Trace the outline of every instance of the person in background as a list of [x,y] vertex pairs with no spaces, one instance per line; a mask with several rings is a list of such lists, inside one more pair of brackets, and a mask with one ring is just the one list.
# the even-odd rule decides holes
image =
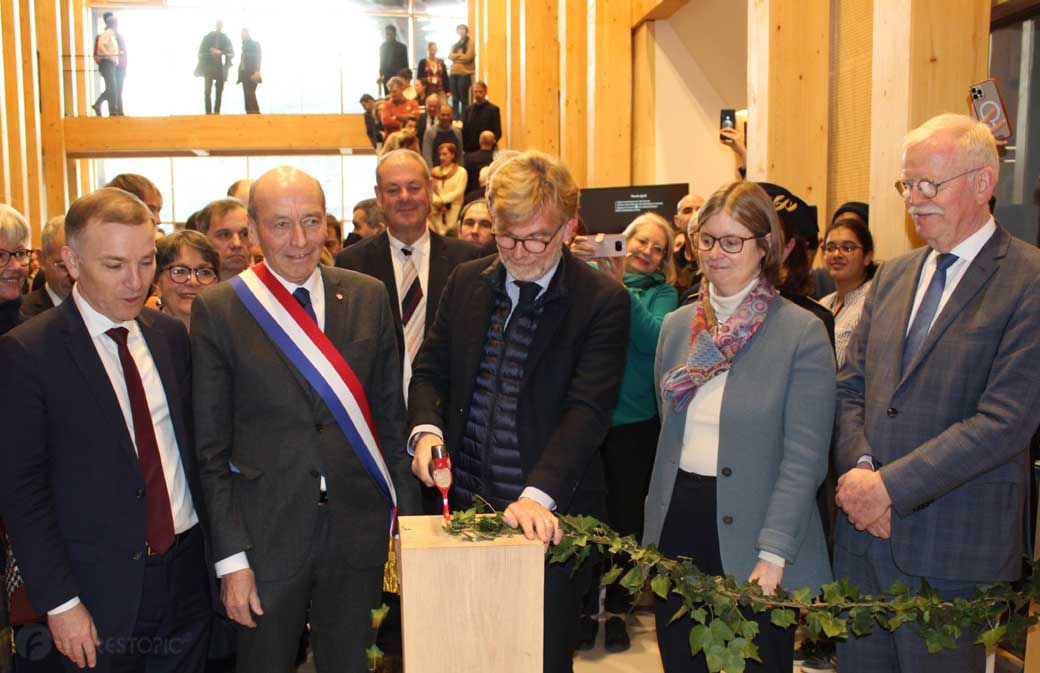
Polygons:
[[437,124],[428,126],[422,140],[422,155],[431,169],[440,164],[438,149],[444,143],[454,143],[457,149],[456,154],[456,161],[460,164],[464,163],[464,155],[462,151],[463,143],[461,130],[453,125],[452,118],[452,107],[446,104],[442,104],[438,112]]
[[419,114],[419,107],[417,102],[404,97],[405,80],[395,76],[390,79],[388,86],[390,92],[389,98],[381,107],[380,117],[382,125],[382,133],[384,140],[393,132],[401,130],[403,121],[407,117],[417,118]]
[[469,34],[468,26],[464,24],[459,24],[456,31],[460,39],[452,46],[449,58],[453,61],[450,70],[450,85],[454,118],[464,119],[468,105],[470,88],[475,70],[475,56],[474,41]]
[[[758,184],[737,181],[714,192],[700,210],[692,237],[704,277],[697,301],[664,317],[653,376],[663,418],[646,506],[643,544],[655,544],[666,557],[688,556],[704,573],[757,582],[767,596],[779,587],[817,590],[832,579],[825,540],[814,496],[826,473],[835,401],[835,363],[823,323],[781,297],[776,285],[780,282],[783,235],[773,202]],[[708,671],[703,653],[691,657],[689,634],[693,622],[687,617],[669,623],[683,602],[673,594],[655,605],[658,641],[665,673]],[[788,673],[793,669],[794,629],[772,626],[768,612],[748,616],[760,625],[756,642],[763,664],[755,670]]]
[[251,243],[246,206],[240,200],[227,198],[211,202],[199,212],[196,221],[197,230],[208,238],[218,251],[220,257],[219,276],[225,280],[235,277],[250,265],[250,249]]
[[[678,306],[678,295],[673,285],[675,275],[671,253],[673,237],[671,224],[655,213],[647,212],[636,217],[623,233],[627,243],[627,257],[594,260],[598,267],[627,289],[631,300],[631,325],[618,404],[614,409],[609,430],[600,448],[606,476],[608,524],[620,534],[642,537],[644,515],[643,504],[647,496],[660,428],[653,378],[654,359],[663,319]],[[611,614],[605,625],[605,649],[611,653],[627,650],[630,644],[624,616],[632,609],[633,597],[619,583],[606,586],[605,611]],[[591,649],[598,629],[599,584],[586,595],[582,621],[579,625],[578,649]],[[579,259],[592,260],[596,248],[592,238],[577,236],[570,249]],[[616,559],[625,564],[628,559]]]
[[248,29],[241,29],[241,58],[238,70],[238,83],[242,84],[244,97],[245,113],[250,114],[260,114],[256,93],[257,85],[262,82],[261,72],[262,50],[259,42],[251,38]]
[[332,213],[326,213],[326,237],[324,245],[325,249],[334,257],[343,247],[342,223]]
[[32,317],[61,304],[71,294],[72,282],[61,256],[61,251],[65,243],[64,232],[64,216],[57,216],[48,220],[41,233],[41,268],[46,278],[44,285],[23,298],[22,311],[26,317]]
[[835,343],[838,368],[844,364],[849,344],[859,322],[874,273],[877,268],[873,258],[874,250],[873,238],[867,227],[859,217],[840,216],[827,228],[823,249],[826,266],[836,286],[836,291],[824,297],[820,303],[835,314]]
[[374,110],[376,102],[373,96],[365,92],[358,101],[362,107],[366,130],[366,134],[375,150],[382,138],[381,134],[376,127],[376,118],[374,114]]
[[437,57],[437,43],[429,42],[427,46],[427,57],[420,60],[417,69],[417,80],[423,84],[425,96],[419,100],[424,100],[434,94],[442,94],[445,90],[445,83],[447,75],[447,69],[443,60]]
[[465,204],[459,214],[459,221],[458,230],[460,239],[469,241],[483,249],[494,241],[492,218],[485,198],[479,198]]
[[106,27],[95,39],[94,52],[94,58],[106,88],[99,96],[92,106],[96,116],[102,116],[101,103],[107,100],[109,116],[114,116],[120,113],[118,90],[116,79],[116,71],[119,61],[119,41],[116,35],[116,20],[112,12],[106,12],[103,17]]
[[203,289],[219,281],[220,254],[207,237],[196,231],[182,230],[165,236],[156,243],[156,270],[155,283],[162,312],[182,322],[186,329],[190,329],[191,307],[195,299]]
[[249,191],[251,186],[254,181],[250,179],[240,179],[231,184],[227,190],[226,195],[230,198],[238,199],[243,205],[248,205]]
[[8,205],[0,203],[0,335],[5,333],[23,321],[25,317],[22,313],[23,294],[22,289],[26,279],[31,255],[31,230],[23,215]]
[[385,214],[374,197],[357,202],[352,211],[352,221],[353,229],[344,247],[363,239],[371,237],[381,233],[386,229],[386,221]]
[[[831,220],[831,225],[840,217],[858,219],[865,227],[869,227],[869,207],[867,203],[851,201],[842,204],[834,213]],[[822,268],[813,268],[813,278],[814,288],[811,296],[818,300],[836,290],[835,284],[827,267],[825,258]]]
[[[219,19],[215,25],[215,30],[207,34],[200,43],[198,54],[198,62],[195,72],[195,77],[204,77],[204,97],[206,114],[220,114],[223,88],[234,57],[233,46],[229,37],[223,33],[223,22]],[[211,96],[215,86],[215,100],[211,102]]]
[[704,202],[704,198],[698,194],[686,194],[678,203],[673,220],[675,228],[674,241],[672,249],[673,262],[676,273],[676,288],[681,297],[688,291],[696,291],[700,284],[700,272],[696,262],[697,256],[696,252],[692,246],[688,244],[688,228],[695,223],[695,217]]
[[146,177],[136,174],[118,174],[105,186],[118,188],[131,193],[143,201],[150,211],[153,224],[157,227],[161,224],[161,212],[163,205],[163,196],[157,187]]
[[379,84],[383,86],[384,95],[389,93],[389,80],[397,75],[401,70],[408,68],[408,57],[406,44],[397,41],[397,28],[391,24],[387,24],[384,31],[385,41],[380,45],[379,56]]
[[[466,190],[467,194],[480,188],[479,176],[482,169],[490,165],[494,159],[494,151],[496,140],[494,133],[490,131],[482,131],[479,137],[479,147],[471,151],[466,151],[463,164],[467,172],[467,183]],[[471,110],[476,106],[471,106]],[[465,136],[465,126],[463,132]]]
[[481,149],[485,149],[483,137],[485,132],[491,132],[493,139],[491,150],[502,136],[500,112],[498,106],[487,100],[487,83],[478,80],[472,87],[473,103],[466,110],[462,131],[463,135],[463,151],[467,153]]
[[[421,143],[424,138],[427,128],[436,124],[440,107],[442,96],[437,94],[430,94],[425,99],[425,106],[418,119],[417,128],[417,135]],[[444,94],[445,98],[447,94]]]
[[433,180],[432,217],[434,228],[438,233],[445,234],[450,229],[457,233],[456,227],[464,196],[467,179],[466,170],[457,162],[458,148],[454,143],[447,142],[440,145],[437,150],[440,163],[431,172]]
[[110,25],[115,34],[119,52],[115,72],[115,83],[116,87],[115,94],[116,107],[115,116],[124,116],[123,101],[123,91],[128,62],[127,52],[125,39],[118,29],[118,22],[117,18],[109,13],[111,20],[106,18],[106,25]]

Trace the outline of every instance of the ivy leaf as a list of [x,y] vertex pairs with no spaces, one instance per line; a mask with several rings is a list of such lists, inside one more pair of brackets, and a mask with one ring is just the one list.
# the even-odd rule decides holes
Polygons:
[[375,671],[382,665],[384,656],[382,650],[376,645],[374,644],[365,650],[368,671]]
[[725,620],[716,617],[711,623],[709,628],[716,641],[724,644],[734,638],[734,633],[731,627],[727,624]]
[[691,619],[701,624],[705,624],[707,617],[707,611],[703,608],[695,608],[689,612]]
[[615,582],[621,574],[624,569],[622,566],[613,566],[610,570],[602,575],[600,585],[609,585]]
[[671,584],[670,578],[665,574],[656,574],[651,581],[651,588],[656,595],[662,599],[667,599]]
[[379,608],[370,610],[371,624],[371,628],[378,630],[381,626],[385,618],[389,611],[389,607],[384,603]]
[[770,620],[773,625],[782,628],[786,628],[795,624],[796,620],[795,612],[790,609],[776,608],[771,611],[770,616]]
[[813,594],[810,588],[802,588],[792,592],[792,601],[805,604],[811,603]]
[[1007,626],[1002,624],[982,632],[976,640],[975,644],[981,644],[988,648],[994,647],[1002,641],[1007,632]]
[[724,646],[716,642],[712,644],[705,649],[705,656],[708,669],[710,673],[721,673],[728,662],[727,651]]
[[889,587],[889,588],[886,592],[887,595],[895,597],[907,595],[911,592],[911,587],[902,581],[900,580]]
[[706,646],[712,644],[714,640],[708,628],[701,623],[690,630],[689,641],[691,652],[691,656],[696,657],[699,653],[703,651]]
[[669,625],[676,621],[680,619],[687,614],[688,608],[685,604],[679,608],[679,609],[670,619],[668,623]]
[[740,625],[740,634],[749,641],[754,639],[759,632],[759,625],[756,621],[746,620]]
[[634,592],[642,589],[646,581],[646,571],[640,566],[636,565],[631,568],[624,575],[620,581],[621,586]]
[[821,628],[828,638],[834,638],[845,633],[846,627],[846,620],[837,618],[833,615],[827,612],[821,612],[819,621]]
[[873,629],[874,616],[870,608],[861,607],[852,609],[849,614],[852,625],[852,631],[857,636],[862,636],[870,634]]

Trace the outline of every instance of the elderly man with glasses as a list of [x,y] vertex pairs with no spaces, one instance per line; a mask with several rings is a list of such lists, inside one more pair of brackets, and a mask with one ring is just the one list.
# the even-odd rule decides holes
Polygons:
[[[1014,238],[995,222],[987,207],[1000,173],[997,150],[989,127],[964,116],[948,114],[935,117],[905,137],[901,173],[896,185],[926,247],[886,262],[877,272],[838,380],[837,442],[834,460],[841,474],[835,499],[848,518],[837,527],[834,572],[875,595],[900,580],[916,591],[925,581],[945,599],[969,598],[980,584],[1019,578],[1024,550],[1024,510],[1029,490],[1028,445],[1037,425],[1035,410],[1040,398],[1040,340],[1040,251]],[[974,643],[977,633],[963,632],[954,649],[931,655],[912,628],[890,633],[876,628],[873,635],[840,643],[838,652],[842,673],[907,671],[966,672],[983,670],[984,649]]]

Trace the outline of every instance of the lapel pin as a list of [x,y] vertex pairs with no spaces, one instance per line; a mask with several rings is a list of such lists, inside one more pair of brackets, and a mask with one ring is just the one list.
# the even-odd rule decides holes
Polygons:
[[336,293],[336,299],[342,301],[343,299],[343,294],[341,293]]

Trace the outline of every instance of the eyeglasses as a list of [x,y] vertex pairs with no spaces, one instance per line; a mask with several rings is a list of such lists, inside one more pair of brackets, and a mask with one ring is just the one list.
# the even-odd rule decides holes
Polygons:
[[711,235],[703,232],[699,232],[693,236],[694,245],[698,250],[707,252],[713,249],[717,242],[722,250],[727,253],[734,254],[741,252],[746,241],[764,238],[764,235],[760,235],[748,237],[742,237],[734,235],[728,235],[717,237]]
[[531,238],[518,238],[510,235],[497,233],[493,234],[499,247],[506,250],[513,250],[519,242],[527,252],[535,254],[541,253],[545,251],[548,245],[557,235],[566,223],[566,221],[559,226],[547,240]]
[[940,181],[936,181],[929,179],[923,179],[916,181],[900,179],[895,182],[895,187],[899,193],[904,199],[909,197],[913,188],[916,186],[921,195],[928,199],[934,198],[937,194],[941,186],[980,169],[984,167],[977,167]]
[[198,284],[203,285],[209,285],[213,283],[217,280],[217,275],[216,271],[209,267],[205,267],[193,268],[181,265],[174,265],[164,269],[171,280],[175,283],[180,284],[188,283],[193,273]]
[[32,256],[32,250],[26,249],[20,249],[13,251],[11,251],[0,249],[0,267],[5,267],[9,264],[12,256],[18,264],[26,264]]
[[851,255],[857,250],[862,249],[862,246],[851,242],[844,242],[840,243],[830,242],[823,246],[824,254],[834,254],[840,250],[845,255]]

